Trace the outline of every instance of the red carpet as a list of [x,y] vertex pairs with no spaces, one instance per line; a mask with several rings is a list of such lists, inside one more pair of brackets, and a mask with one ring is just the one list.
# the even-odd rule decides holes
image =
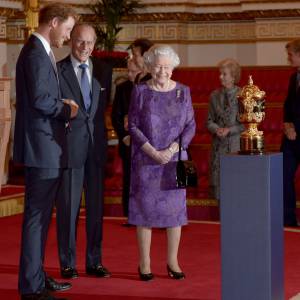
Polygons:
[[[220,253],[219,224],[192,223],[184,228],[181,247],[180,260],[183,269],[187,275],[187,279],[183,281],[176,281],[168,278],[165,269],[166,245],[165,234],[164,230],[154,230],[152,248],[152,270],[156,278],[151,282],[141,282],[137,275],[137,264],[138,258],[134,228],[125,228],[121,226],[122,219],[105,219],[104,229],[103,263],[113,274],[112,278],[102,279],[87,277],[84,272],[84,250],[85,246],[84,229],[84,217],[79,222],[78,251],[78,266],[80,278],[72,280],[73,289],[60,294],[72,300],[88,299],[94,300],[98,299],[109,300],[156,300],[167,299],[190,300],[215,300],[220,299]],[[21,222],[21,215],[10,217],[0,218],[0,299],[19,300],[16,288],[17,282]],[[285,231],[285,294],[287,299],[300,292],[300,232]],[[53,220],[47,245],[46,266],[48,273],[56,278],[59,278],[59,271],[55,233],[55,225]]]

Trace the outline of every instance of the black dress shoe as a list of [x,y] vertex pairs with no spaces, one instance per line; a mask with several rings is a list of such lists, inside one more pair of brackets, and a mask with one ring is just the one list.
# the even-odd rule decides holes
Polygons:
[[185,279],[185,274],[182,272],[176,272],[172,270],[169,266],[168,264],[167,266],[167,270],[169,277],[173,279],[180,280]]
[[140,269],[138,266],[138,271],[140,279],[143,281],[148,281],[153,280],[154,276],[153,273],[149,272],[151,273],[141,273]]
[[298,227],[299,226],[297,221],[296,220],[294,221],[285,221],[284,224],[285,227]]
[[136,226],[131,224],[127,222],[126,223],[122,223],[122,226],[125,227],[132,227]]
[[61,275],[63,278],[70,279],[78,278],[79,277],[78,272],[76,268],[68,267],[66,267],[61,269]]
[[21,300],[68,300],[65,298],[57,298],[52,295],[46,290],[43,291],[39,293],[27,294],[25,294],[21,295]]
[[86,268],[86,272],[88,275],[92,275],[98,277],[104,277],[106,278],[111,276],[111,274],[104,266],[100,265],[95,265],[97,266],[87,267]]
[[50,277],[46,277],[45,282],[45,286],[47,290],[52,291],[62,291],[70,289],[73,286],[70,283],[66,282],[58,282],[54,280],[54,279]]

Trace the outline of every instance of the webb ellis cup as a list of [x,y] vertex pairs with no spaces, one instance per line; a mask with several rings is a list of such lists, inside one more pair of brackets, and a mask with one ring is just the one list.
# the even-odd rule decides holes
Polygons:
[[252,76],[249,77],[248,85],[244,86],[238,95],[239,107],[239,119],[241,123],[245,126],[245,131],[241,133],[240,142],[240,154],[263,154],[264,148],[264,140],[263,131],[258,131],[258,124],[264,120],[265,116],[264,107],[265,109],[265,92],[260,90],[257,86],[253,84]]

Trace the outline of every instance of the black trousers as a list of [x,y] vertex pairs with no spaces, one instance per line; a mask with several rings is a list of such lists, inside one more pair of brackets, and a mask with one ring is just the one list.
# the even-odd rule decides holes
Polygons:
[[291,141],[285,138],[282,144],[281,150],[283,153],[283,188],[284,210],[284,221],[285,225],[293,225],[297,224],[296,211],[296,200],[295,181],[295,177],[300,161],[300,139],[296,139],[295,141]]
[[99,166],[95,161],[91,151],[89,152],[84,166],[78,169],[73,168],[65,170],[63,174],[63,178],[58,200],[56,204],[57,212],[57,227],[58,245],[60,264],[62,268],[69,267],[76,268],[76,234],[80,204],[82,193],[84,190],[86,211],[86,232],[87,236],[86,255],[86,266],[90,267],[101,263],[102,255],[102,242],[103,210],[103,200],[104,196],[103,191],[103,174],[104,167]]
[[131,163],[131,156],[130,147],[125,147],[121,157],[122,161],[123,178],[122,183],[123,181],[122,192],[122,202],[123,212],[124,216],[128,216],[129,199],[130,187],[130,183]]
[[36,293],[43,290],[45,287],[45,275],[43,266],[44,260],[46,240],[49,226],[51,219],[54,203],[57,196],[61,180],[62,169],[45,169],[26,167],[25,170],[25,195],[24,212],[22,230],[21,253],[20,257],[19,280],[19,290],[21,294],[27,294]]

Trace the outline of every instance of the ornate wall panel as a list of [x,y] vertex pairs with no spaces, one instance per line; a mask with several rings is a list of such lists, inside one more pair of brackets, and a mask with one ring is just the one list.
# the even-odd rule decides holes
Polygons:
[[297,20],[290,20],[286,21],[278,20],[262,21],[258,21],[256,25],[256,36],[258,40],[284,40],[298,38],[300,37],[300,23],[299,19],[295,19]]
[[6,39],[6,18],[4,17],[0,17],[0,37],[1,41],[2,39]]
[[7,38],[8,42],[19,42],[23,43],[24,39],[24,24],[25,26],[24,20],[12,20],[7,22]]
[[275,20],[276,21],[268,20],[270,21],[247,22],[243,22],[227,23],[229,22],[199,23],[188,24],[180,23],[164,23],[128,24],[123,25],[124,29],[119,36],[119,43],[127,43],[138,37],[145,37],[155,41],[166,42],[184,43],[185,44],[189,43],[193,44],[198,43],[233,43],[231,42],[237,43],[282,40],[287,40],[300,37],[300,20],[281,21]]

